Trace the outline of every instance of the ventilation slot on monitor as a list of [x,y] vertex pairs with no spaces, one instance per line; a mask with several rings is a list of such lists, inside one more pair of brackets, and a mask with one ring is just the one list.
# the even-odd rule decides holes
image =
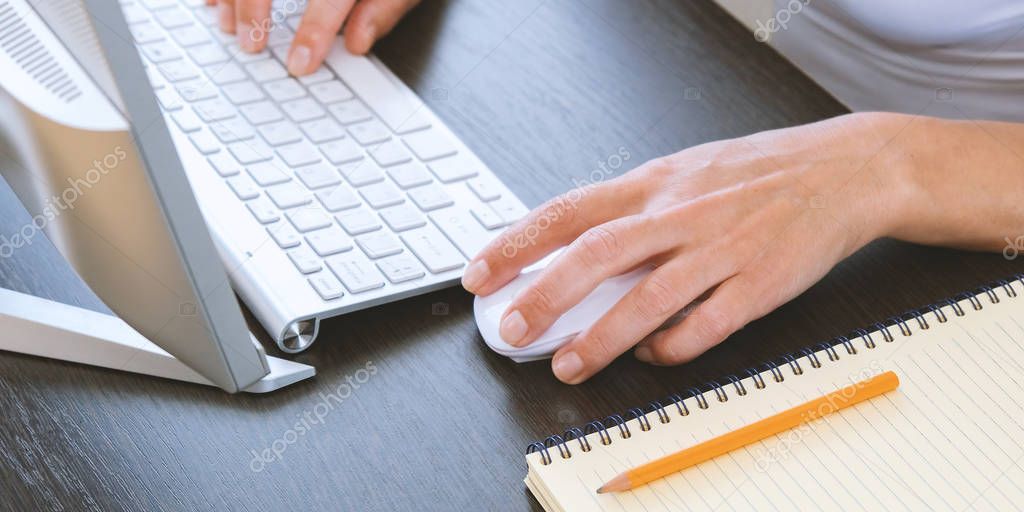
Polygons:
[[70,102],[80,96],[81,92],[67,74],[58,64],[44,44],[34,35],[18,13],[7,1],[0,0],[0,49],[4,52],[41,86],[65,102]]

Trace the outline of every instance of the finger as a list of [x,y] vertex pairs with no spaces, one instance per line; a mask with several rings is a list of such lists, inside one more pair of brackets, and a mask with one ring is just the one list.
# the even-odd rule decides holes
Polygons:
[[769,302],[757,292],[745,273],[734,276],[720,285],[708,300],[700,304],[678,324],[653,336],[638,347],[634,356],[643,361],[661,365],[674,365],[688,362],[724,340],[753,320],[770,312]]
[[205,0],[205,4],[208,6],[213,6],[217,4],[217,0]]
[[524,346],[533,341],[567,311],[582,300],[607,278],[618,275],[676,246],[679,229],[676,223],[641,215],[633,215],[591,228],[571,243],[564,252],[541,273],[537,280],[514,297],[503,317],[498,330],[503,340],[514,346]]
[[518,275],[523,268],[541,259],[553,251],[568,244],[589,228],[637,212],[641,206],[640,187],[629,181],[614,180],[603,184],[574,189],[545,203],[507,229],[503,234],[492,241],[474,258],[465,271],[462,283],[467,290],[478,295],[489,295]]
[[730,269],[724,266],[712,270],[707,259],[696,253],[681,255],[656,269],[631,290],[592,326],[583,332],[567,345],[557,351],[552,362],[552,369],[558,379],[570,384],[582,382],[607,365],[619,355],[631,347],[702,293],[728,276]]
[[235,12],[236,16],[236,30],[239,40],[239,45],[245,52],[254,53],[261,51],[266,45],[269,32],[271,28],[270,19],[271,0],[236,0]]
[[356,5],[345,28],[345,40],[347,49],[354,54],[365,54],[376,41],[390,32],[402,17],[410,10],[419,3],[419,0],[363,0]]
[[235,4],[236,0],[218,0],[218,16],[219,26],[221,30],[227,33],[235,33],[235,25],[236,21],[235,8]]
[[306,10],[303,15],[288,55],[287,64],[288,71],[293,75],[300,76],[311,73],[322,63],[342,24],[348,15],[355,0],[310,0]]

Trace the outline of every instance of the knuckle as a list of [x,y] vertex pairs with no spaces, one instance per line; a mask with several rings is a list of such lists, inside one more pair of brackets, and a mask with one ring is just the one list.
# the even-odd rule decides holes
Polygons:
[[682,340],[677,339],[673,339],[663,343],[652,346],[652,356],[657,363],[665,365],[676,365],[686,363],[694,359],[697,356],[691,351],[682,346]]
[[660,319],[679,311],[682,307],[680,295],[670,282],[666,281],[665,277],[652,273],[637,289],[636,302],[637,314],[646,319]]
[[538,284],[530,288],[525,294],[521,303],[533,316],[540,315],[547,316],[557,309],[557,301],[554,294],[550,291],[548,287],[542,284]]
[[600,361],[606,361],[614,357],[619,353],[613,340],[606,335],[600,332],[591,332],[586,337],[581,346],[584,360],[589,362]]
[[598,226],[585,231],[575,242],[577,256],[584,265],[601,267],[604,263],[617,259],[622,251],[621,239],[613,230],[603,226]]
[[698,308],[694,316],[695,328],[700,339],[705,343],[716,343],[723,340],[735,331],[734,322],[731,317],[725,312],[706,303]]

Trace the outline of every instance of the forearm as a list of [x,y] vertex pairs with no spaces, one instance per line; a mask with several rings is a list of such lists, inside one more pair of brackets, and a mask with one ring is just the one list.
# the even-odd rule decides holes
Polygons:
[[891,120],[900,128],[891,142],[892,150],[899,156],[900,206],[894,210],[901,217],[893,220],[888,236],[918,243],[1000,252],[1007,247],[1007,239],[1013,241],[1024,235],[1024,124],[984,121],[954,121],[923,117],[896,116]]

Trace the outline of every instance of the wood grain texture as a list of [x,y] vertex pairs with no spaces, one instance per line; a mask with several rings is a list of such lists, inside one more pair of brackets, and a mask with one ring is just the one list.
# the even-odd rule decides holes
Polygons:
[[[529,441],[744,369],[768,359],[1022,270],[1021,264],[1001,257],[879,241],[841,264],[815,287],[687,366],[654,369],[625,356],[587,383],[573,387],[557,383],[545,363],[515,364],[488,351],[475,330],[469,294],[454,288],[326,321],[315,348],[294,359],[317,366],[317,378],[267,396],[227,395],[213,389],[7,353],[0,354],[0,508],[126,510],[540,510],[521,482],[526,470],[521,455]],[[721,11],[705,2],[582,0],[519,1],[425,1],[376,51],[531,206],[587,177],[600,161],[624,147],[634,163],[703,142],[812,121],[844,113],[841,106]],[[41,241],[0,262],[0,285],[96,309],[103,308],[45,242]],[[0,233],[9,234],[28,220],[8,189],[0,186]],[[276,446],[285,446],[279,458],[252,469],[253,453]],[[362,383],[368,364],[377,371]]]

